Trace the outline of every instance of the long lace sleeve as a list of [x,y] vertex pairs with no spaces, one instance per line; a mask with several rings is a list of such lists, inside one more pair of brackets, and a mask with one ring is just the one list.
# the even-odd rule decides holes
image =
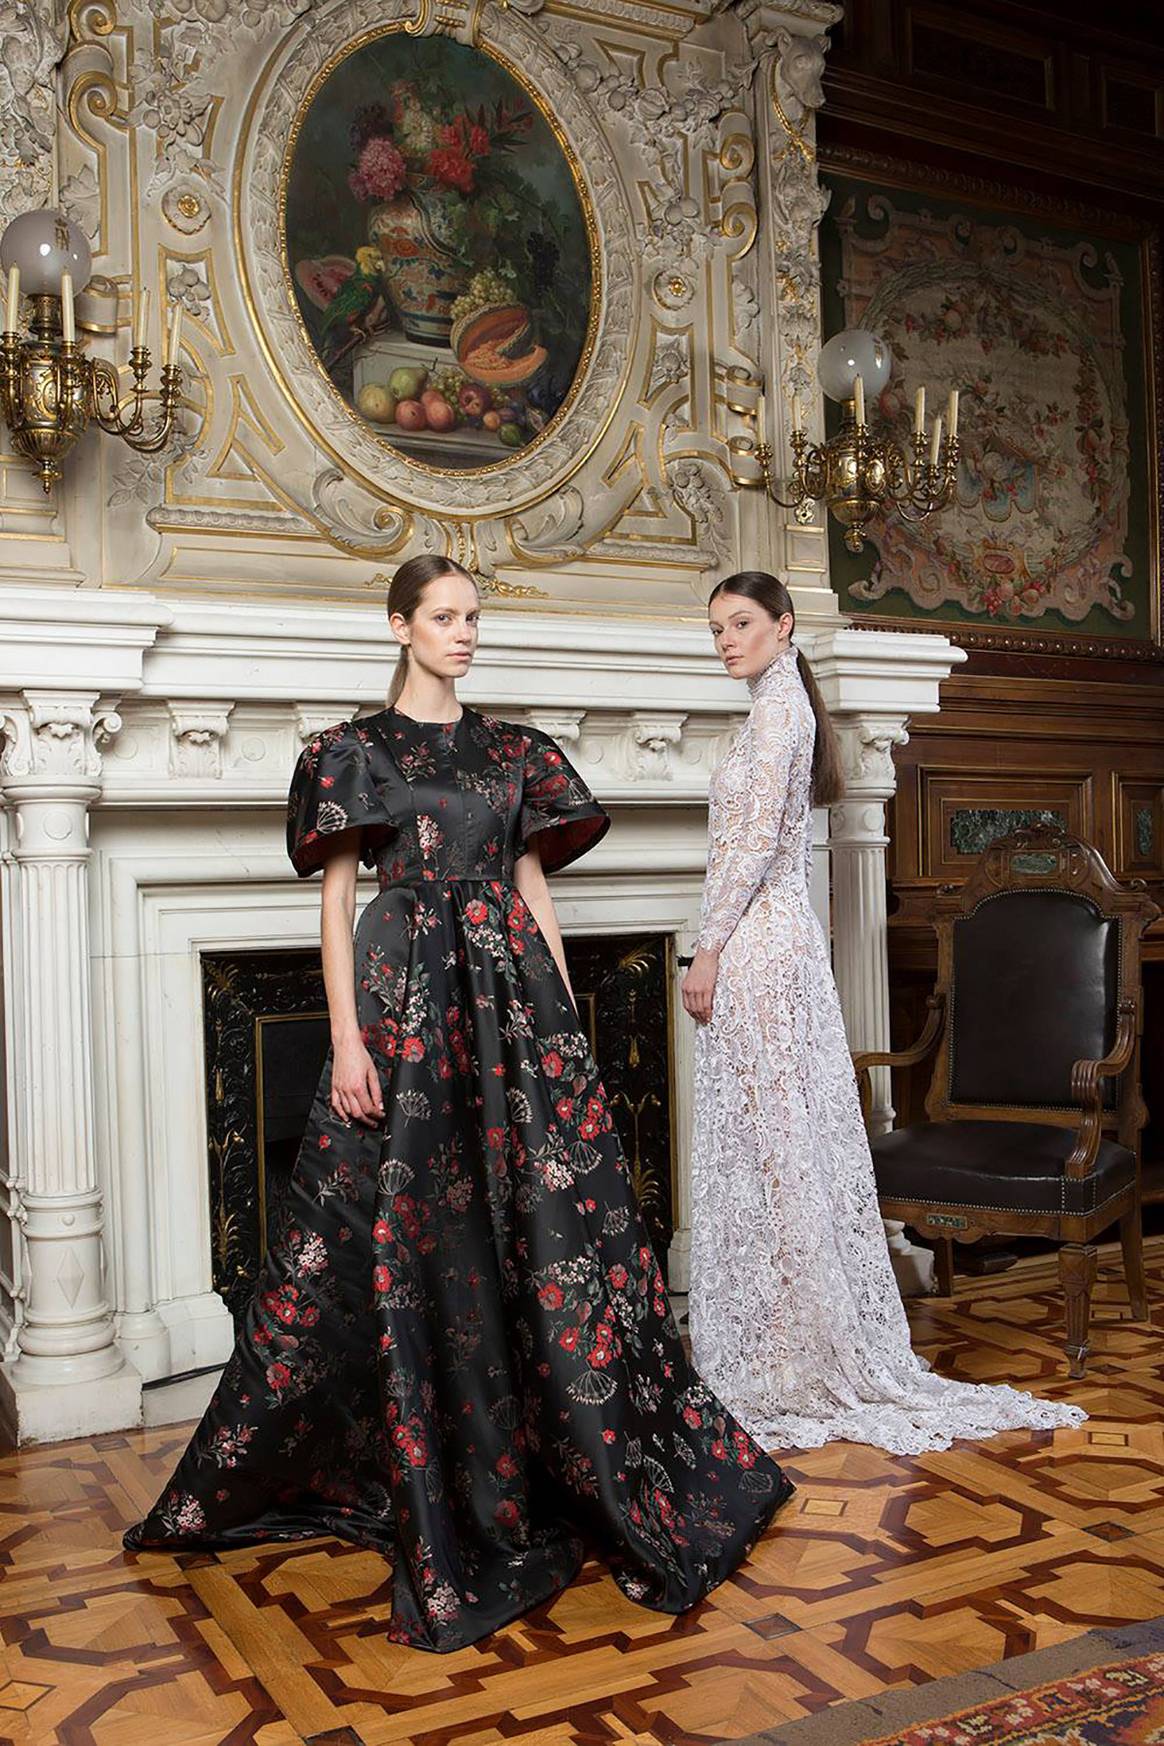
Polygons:
[[742,917],[781,844],[783,819],[795,746],[793,714],[786,697],[757,700],[739,746],[730,754],[713,798],[709,822],[709,862],[702,907],[698,945],[709,950],[721,950]]

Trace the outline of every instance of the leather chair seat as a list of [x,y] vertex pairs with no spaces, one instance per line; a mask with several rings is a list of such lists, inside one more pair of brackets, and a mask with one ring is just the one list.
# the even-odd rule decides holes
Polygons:
[[994,1211],[1086,1215],[1096,1211],[1135,1181],[1134,1153],[1113,1140],[1102,1139],[1093,1173],[1083,1179],[1067,1179],[1063,1165],[1075,1144],[1075,1130],[1043,1123],[956,1120],[909,1126],[876,1137],[871,1143],[879,1195],[885,1199]]

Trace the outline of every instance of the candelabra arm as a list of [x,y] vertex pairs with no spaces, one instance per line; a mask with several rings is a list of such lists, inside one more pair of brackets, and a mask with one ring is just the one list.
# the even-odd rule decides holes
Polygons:
[[790,482],[793,495],[786,499],[779,494],[771,468],[772,450],[766,442],[755,451],[762,470],[764,485],[769,495],[778,506],[788,509],[796,509],[809,499],[820,494],[813,491],[808,476],[809,469],[820,465],[820,451],[809,444],[802,431],[794,431],[790,439],[794,460],[794,468]]

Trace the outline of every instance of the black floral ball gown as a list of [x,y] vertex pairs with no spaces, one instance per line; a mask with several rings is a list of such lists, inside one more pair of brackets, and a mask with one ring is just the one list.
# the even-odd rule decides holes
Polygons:
[[683,1611],[730,1574],[793,1487],[693,1373],[681,1347],[593,1060],[551,953],[512,880],[514,862],[535,834],[547,872],[575,859],[604,834],[609,820],[553,741],[466,708],[456,725],[420,723],[393,710],[328,730],[306,748],[295,773],[289,803],[288,852],[301,875],[317,870],[339,833],[360,829],[363,859],[378,868],[380,888],[357,924],[355,955],[359,1022],[383,1088],[386,1117],[376,1129],[341,1120],[329,1108],[330,1061],[324,1070],[286,1204],[238,1343],[204,1419],[153,1512],[125,1537],[130,1549],[215,1547],[334,1534],[383,1551],[393,1562],[393,1637],[447,1652],[478,1639],[563,1588],[593,1544],[628,1597],[663,1611]]

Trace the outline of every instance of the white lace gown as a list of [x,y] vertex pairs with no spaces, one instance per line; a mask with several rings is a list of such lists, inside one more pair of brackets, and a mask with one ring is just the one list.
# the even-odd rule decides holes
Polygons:
[[712,1020],[697,1036],[690,1323],[695,1365],[710,1386],[756,1438],[771,1447],[816,1447],[836,1438],[864,1442],[894,1453],[916,1453],[1013,1429],[1080,1424],[1083,1410],[1013,1389],[953,1382],[925,1370],[914,1353],[878,1210],[873,1169],[824,933],[810,904],[812,708],[789,649],[751,683],[753,712],[713,776],[711,791],[709,864],[699,943],[721,949]]

